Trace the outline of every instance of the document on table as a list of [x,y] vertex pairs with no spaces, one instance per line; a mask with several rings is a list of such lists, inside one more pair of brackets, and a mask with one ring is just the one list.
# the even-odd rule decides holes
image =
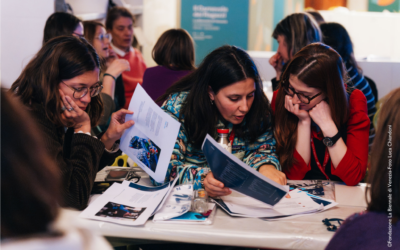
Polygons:
[[121,138],[120,149],[125,153],[143,169],[148,174],[156,181],[160,183],[164,182],[165,177],[178,134],[180,127],[180,123],[163,111],[147,94],[140,84],[138,84],[133,95],[129,106],[129,110],[133,111],[134,115],[126,115],[125,121],[133,120],[135,123],[132,127],[126,130]]
[[203,143],[202,148],[204,154],[215,178],[224,183],[225,186],[272,206],[278,203],[287,193],[287,192],[283,186],[269,179],[234,156],[221,147],[210,135],[207,135]]
[[316,196],[314,196],[300,190],[293,190],[273,207],[252,206],[255,204],[240,203],[236,203],[225,196],[215,200],[218,205],[229,214],[233,216],[265,218],[280,218],[295,215],[315,213],[326,210],[337,205],[334,201],[329,200]]
[[126,181],[121,184],[115,183],[109,188],[99,197],[90,204],[79,216],[83,218],[103,221],[132,226],[142,225],[147,221],[150,216],[154,215],[163,205],[166,199],[165,198],[170,193],[178,178],[175,179],[175,180],[158,187],[149,187],[143,186]]

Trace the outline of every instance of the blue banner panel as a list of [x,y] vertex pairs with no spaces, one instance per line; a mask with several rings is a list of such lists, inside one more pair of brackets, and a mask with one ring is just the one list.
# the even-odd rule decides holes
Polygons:
[[234,45],[247,50],[248,42],[248,22],[249,4],[248,0],[181,0],[181,28],[186,29],[193,38],[195,43],[196,59],[196,65],[199,65],[206,55],[215,49],[223,45]]

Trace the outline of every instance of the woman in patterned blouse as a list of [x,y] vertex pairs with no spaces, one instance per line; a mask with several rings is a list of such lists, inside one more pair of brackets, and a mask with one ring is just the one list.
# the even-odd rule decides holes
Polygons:
[[201,148],[202,143],[207,133],[217,138],[217,128],[222,127],[228,128],[232,139],[232,153],[241,160],[269,178],[281,184],[286,184],[286,178],[281,169],[275,150],[276,143],[272,132],[271,113],[270,104],[262,89],[262,84],[255,64],[246,52],[234,46],[223,46],[210,53],[196,70],[173,85],[158,99],[165,100],[162,109],[182,124],[171,159],[166,177],[165,182],[178,177],[179,183],[194,182],[195,190],[204,186],[211,196],[229,195],[231,191],[213,177]]

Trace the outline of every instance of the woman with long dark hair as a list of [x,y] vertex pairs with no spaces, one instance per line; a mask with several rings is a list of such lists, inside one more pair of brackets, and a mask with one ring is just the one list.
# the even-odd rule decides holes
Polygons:
[[216,139],[218,127],[224,127],[229,129],[232,146],[232,153],[244,162],[278,183],[285,184],[286,180],[285,175],[280,170],[280,165],[275,152],[275,140],[272,132],[271,115],[269,101],[263,92],[260,77],[255,64],[246,52],[239,48],[232,46],[223,46],[210,53],[196,70],[170,87],[159,100],[166,99],[162,109],[182,124],[171,159],[165,182],[178,176],[181,183],[194,181],[196,190],[203,185],[211,196],[226,195],[231,191],[214,178],[208,167],[207,162],[201,148],[202,142],[208,133]]
[[383,103],[378,116],[378,124],[376,133],[376,137],[372,146],[371,155],[370,169],[367,180],[368,185],[366,191],[366,197],[368,206],[366,211],[352,215],[345,221],[333,237],[326,249],[381,249],[387,246],[396,249],[400,249],[400,140],[400,117],[399,113],[400,105],[400,87],[391,92],[384,98]]
[[277,150],[282,167],[288,178],[293,180],[310,179],[327,179],[343,181],[348,185],[356,185],[363,179],[366,171],[368,154],[368,137],[370,122],[368,118],[366,98],[362,92],[356,89],[354,90],[346,86],[346,72],[340,55],[330,47],[320,43],[314,43],[305,47],[297,53],[289,63],[282,77],[279,88],[274,94],[272,106],[275,111],[275,137],[277,141]]
[[86,207],[97,171],[113,161],[117,153],[118,147],[114,144],[121,136],[124,130],[133,125],[133,121],[125,123],[125,114],[133,112],[121,110],[112,115],[110,125],[107,131],[96,138],[90,135],[91,128],[97,125],[103,110],[103,104],[99,94],[102,88],[99,82],[99,69],[100,65],[98,56],[94,49],[86,40],[70,36],[61,36],[48,41],[28,64],[14,83],[11,89],[31,111],[43,134],[43,141],[50,154],[51,158],[56,162],[60,170],[62,181],[62,205],[82,209]]

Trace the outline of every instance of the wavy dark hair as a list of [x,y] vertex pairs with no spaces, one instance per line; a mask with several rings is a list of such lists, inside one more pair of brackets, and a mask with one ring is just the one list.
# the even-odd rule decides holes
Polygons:
[[238,137],[243,139],[248,142],[253,142],[262,134],[266,131],[271,124],[271,110],[269,102],[263,91],[262,84],[258,71],[253,61],[245,51],[237,47],[227,45],[216,49],[206,56],[204,60],[195,71],[180,80],[167,89],[166,93],[156,101],[166,100],[171,94],[185,91],[189,91],[187,98],[182,106],[180,114],[180,119],[184,119],[184,123],[188,136],[188,141],[199,149],[207,133],[215,137],[218,119],[224,120],[215,105],[211,104],[208,90],[210,86],[215,95],[223,88],[237,82],[250,78],[254,80],[256,88],[253,103],[243,122],[235,127],[235,132]]
[[56,12],[49,16],[49,17],[46,22],[44,30],[43,45],[52,38],[65,35],[72,35],[74,31],[77,27],[80,22],[82,22],[80,19],[71,14],[62,12]]
[[154,47],[152,51],[152,56],[155,62],[159,65],[176,70],[195,70],[195,56],[194,43],[192,38],[186,30],[182,29],[171,29],[164,32],[160,37]]
[[[392,199],[391,206],[392,204],[393,221],[398,221],[400,218],[400,128],[400,117],[399,113],[400,105],[400,87],[391,92],[384,98],[384,102],[379,111],[378,122],[376,136],[372,147],[371,154],[370,170],[367,181],[371,185],[367,187],[366,194],[370,193],[370,198],[367,209],[369,211],[381,212],[388,213],[389,203],[388,195],[391,194]],[[391,181],[391,188],[393,192],[389,193],[388,188],[389,181]],[[391,174],[390,176],[388,167],[391,162]]]
[[347,90],[345,86],[347,75],[343,62],[339,54],[330,47],[321,43],[314,43],[305,47],[298,52],[289,63],[282,76],[276,99],[275,122],[275,138],[277,142],[277,152],[280,158],[280,162],[283,170],[289,171],[294,162],[294,154],[297,138],[297,130],[298,118],[284,107],[286,91],[283,88],[288,86],[290,75],[294,75],[309,87],[316,88],[322,91],[326,96],[326,100],[329,105],[334,123],[339,128],[347,122],[350,111],[349,107]]
[[[86,40],[71,36],[62,36],[51,39],[47,42],[27,65],[18,78],[12,85],[11,89],[21,100],[23,104],[30,106],[32,102],[41,103],[44,107],[48,119],[58,126],[71,126],[71,124],[64,124],[61,118],[62,108],[61,98],[59,92],[59,85],[62,80],[68,80],[85,73],[100,68],[99,58],[95,50]],[[91,98],[91,101],[87,107],[86,111],[89,115],[92,127],[96,126],[101,116],[103,109],[103,104],[100,95]]]

